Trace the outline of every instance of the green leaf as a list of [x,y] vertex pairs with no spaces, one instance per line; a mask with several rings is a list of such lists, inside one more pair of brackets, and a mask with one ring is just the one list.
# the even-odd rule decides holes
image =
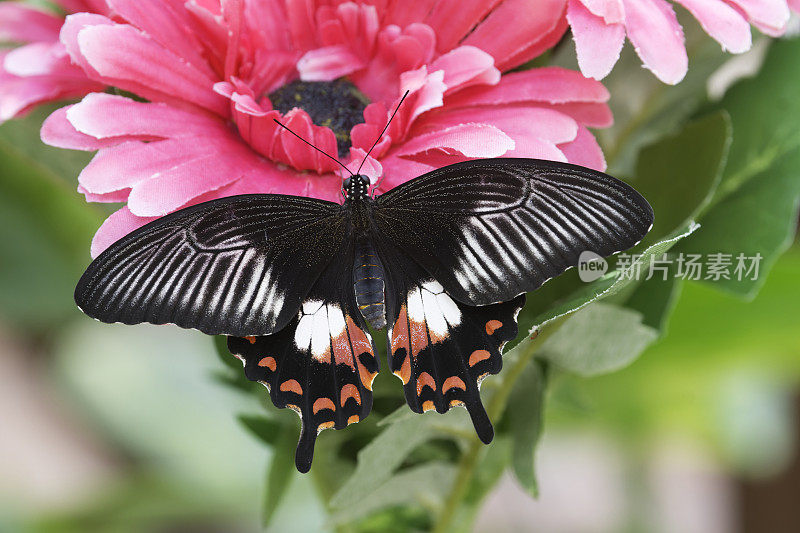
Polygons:
[[92,158],[92,153],[88,152],[55,148],[41,142],[40,131],[42,123],[53,112],[63,104],[50,104],[39,107],[23,118],[15,119],[0,125],[0,146],[14,151],[33,165],[58,178],[74,190],[77,186],[77,179],[79,174]]
[[512,438],[512,467],[514,475],[522,486],[534,497],[538,496],[538,490],[535,473],[534,460],[534,454],[542,429],[544,400],[546,381],[545,369],[543,361],[534,361],[523,370],[516,383],[509,399],[509,407],[506,412]]
[[[45,167],[7,143],[0,141],[0,160],[3,164],[0,174],[0,298],[0,311],[11,323],[39,327],[62,319],[77,311],[72,298],[73,287],[89,260],[89,243],[101,220],[100,213],[87,205],[72,188],[68,186]],[[0,130],[7,131],[15,124],[6,124]]]
[[699,26],[691,17],[685,17],[685,12],[678,12],[684,29],[687,47],[690,57],[690,67],[683,81],[673,87],[662,83],[649,71],[642,68],[640,59],[631,47],[626,47],[611,74],[602,81],[612,95],[610,104],[615,119],[613,127],[596,132],[608,160],[610,173],[630,175],[634,170],[638,152],[644,146],[657,140],[666,133],[678,131],[689,117],[708,99],[707,85],[709,76],[730,58]]
[[[710,254],[724,253],[730,262],[727,275],[730,279],[702,280],[721,289],[746,297],[753,297],[764,283],[768,273],[777,259],[793,242],[800,201],[800,149],[780,158],[767,170],[748,181],[718,204],[703,217],[703,230],[681,245],[678,251],[687,253],[704,254],[707,259]],[[751,263],[750,258],[758,258],[758,276],[754,272],[749,275],[745,271],[737,272],[740,254],[748,268]],[[709,274],[704,271],[703,278]]]
[[681,281],[676,278],[674,269],[670,268],[666,278],[655,276],[649,280],[644,280],[638,285],[625,302],[625,306],[642,314],[642,323],[659,331],[660,336],[665,331],[667,322],[677,303],[681,288]]
[[368,515],[383,508],[402,505],[421,505],[426,508],[434,511],[441,507],[443,496],[449,492],[455,478],[456,469],[453,465],[441,462],[431,462],[404,470],[393,476],[381,485],[368,492],[360,500],[351,502],[346,505],[338,506],[336,511],[331,518],[334,524],[343,524]]
[[655,215],[654,225],[644,242],[650,243],[686,225],[693,220],[710,201],[721,177],[731,141],[730,120],[724,110],[706,116],[687,125],[677,134],[661,140],[643,149],[637,162],[634,186],[652,205]]
[[[615,295],[635,281],[638,271],[647,268],[652,258],[660,256],[667,252],[678,242],[692,234],[700,227],[696,224],[690,223],[687,227],[675,232],[670,236],[650,246],[641,253],[630,256],[630,263],[620,270],[614,270],[598,280],[587,284],[560,303],[536,317],[531,333],[556,320],[574,312],[597,300]],[[517,352],[523,351],[531,340],[529,336],[508,352],[504,359],[515,358]]]
[[800,85],[800,64],[797,60],[800,50],[800,39],[779,40],[772,43],[760,71],[756,77],[739,82],[729,90],[719,105],[729,113],[733,124],[734,138],[729,161],[720,188],[719,199],[741,187],[744,183],[766,171],[785,155],[800,147],[800,130],[797,126],[800,116],[800,101],[797,97],[797,89]]
[[251,433],[264,443],[270,446],[277,446],[283,434],[285,425],[276,420],[257,415],[239,415],[238,419]]
[[267,527],[284,498],[296,475],[296,469],[293,461],[287,458],[293,457],[296,445],[296,432],[293,427],[285,425],[278,425],[275,441],[273,445],[273,456],[268,467],[262,515],[262,525]]
[[761,254],[760,276],[756,279],[735,279],[703,280],[719,288],[746,297],[752,297],[762,284],[770,267],[789,244],[794,233],[800,189],[800,160],[797,155],[800,144],[800,100],[796,95],[800,80],[800,65],[796,60],[800,51],[800,39],[777,41],[771,45],[758,77],[742,81],[729,90],[719,105],[730,113],[734,134],[730,158],[717,193],[711,206],[701,219],[704,229],[679,247],[680,252],[699,254],[732,254],[734,269],[739,253],[749,258]]
[[461,437],[470,438],[475,435],[468,415],[464,409],[452,410],[446,414],[428,413],[422,415],[411,413],[405,406],[389,416],[394,421],[385,426],[384,430],[367,445],[358,452],[356,469],[331,499],[331,506],[337,510],[356,505],[393,476],[394,472],[417,447],[431,439],[445,437]]
[[636,311],[601,302],[597,302],[577,312],[544,342],[537,355],[561,368],[580,375],[587,376],[610,372],[625,367],[659,336],[656,330],[642,323],[642,315]]

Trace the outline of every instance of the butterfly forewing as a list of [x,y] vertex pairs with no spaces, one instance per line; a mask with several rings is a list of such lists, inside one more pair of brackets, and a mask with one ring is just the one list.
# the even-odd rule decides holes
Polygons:
[[340,205],[320,200],[278,195],[244,195],[199,204],[159,219],[135,231],[114,244],[93,262],[79,281],[75,293],[75,301],[85,313],[104,322],[175,324],[210,334],[261,335],[280,330],[297,314],[301,302],[332,257],[341,249],[347,229],[347,220]]
[[464,162],[438,169],[406,183],[377,198],[374,219],[378,232],[396,245],[442,284],[450,295],[464,303],[482,305],[507,301],[522,293],[534,290],[547,280],[576,265],[581,252],[590,251],[605,256],[627,249],[641,240],[652,225],[653,212],[646,200],[628,185],[603,173],[569,164],[529,159],[493,159]]

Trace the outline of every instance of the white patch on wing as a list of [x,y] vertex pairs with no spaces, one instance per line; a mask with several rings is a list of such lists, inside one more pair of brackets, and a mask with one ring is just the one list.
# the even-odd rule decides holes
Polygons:
[[430,280],[422,283],[422,288],[412,288],[407,295],[407,308],[409,320],[419,323],[426,323],[431,339],[440,339],[447,336],[450,328],[458,325],[461,321],[461,313],[456,304],[439,283],[434,280]]
[[295,332],[295,344],[299,350],[307,350],[311,344],[313,331],[313,322],[314,320],[313,315],[301,315],[301,317]]
[[448,326],[443,313],[439,307],[435,294],[424,289],[419,292],[421,292],[422,300],[427,326],[430,332],[430,336],[439,338],[447,334],[448,330]]
[[442,286],[437,280],[431,280],[423,283],[422,288],[434,294],[439,294],[445,291]]
[[414,287],[408,292],[407,299],[407,310],[409,319],[418,322],[425,322],[425,315],[424,308],[420,292],[418,288]]
[[459,325],[461,322],[461,314],[460,310],[450,296],[446,293],[442,292],[436,296],[438,305],[447,323],[452,327]]
[[329,329],[332,339],[340,335],[345,331],[346,325],[345,318],[341,309],[337,304],[327,304],[328,312]]
[[331,339],[341,335],[346,329],[345,317],[340,307],[335,304],[326,304],[319,300],[310,300],[303,303],[299,315],[300,319],[295,334],[295,345],[303,351],[310,350],[312,357],[321,362],[330,362],[331,349]]
[[330,329],[328,319],[328,313],[327,306],[321,305],[317,311],[313,315],[313,324],[311,348],[312,356],[320,362],[326,362],[326,357],[330,352]]
[[308,315],[312,315],[316,313],[323,305],[323,301],[319,300],[309,300],[302,303],[302,310],[303,314]]

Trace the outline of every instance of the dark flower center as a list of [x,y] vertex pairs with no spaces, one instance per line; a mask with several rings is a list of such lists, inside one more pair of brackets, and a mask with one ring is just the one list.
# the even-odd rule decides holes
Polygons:
[[348,154],[351,143],[350,131],[354,125],[364,122],[363,112],[370,101],[351,83],[343,78],[328,82],[312,82],[294,81],[276,90],[268,95],[275,109],[284,114],[297,106],[307,112],[314,124],[331,129],[335,133],[339,158],[343,158]]

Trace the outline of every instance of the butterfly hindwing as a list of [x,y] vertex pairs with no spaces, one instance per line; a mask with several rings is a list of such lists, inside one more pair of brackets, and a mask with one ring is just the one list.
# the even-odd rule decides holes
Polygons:
[[407,403],[414,412],[421,413],[433,409],[442,414],[454,406],[465,406],[482,441],[489,443],[493,437],[493,428],[480,399],[479,384],[485,376],[500,372],[502,365],[502,349],[505,343],[515,338],[518,332],[516,317],[524,304],[525,294],[518,296],[507,302],[478,307],[459,303],[447,294],[441,284],[401,253],[391,254],[389,247],[384,246],[384,259],[393,266],[387,274],[387,339],[389,367],[394,374],[402,380]]
[[590,251],[605,256],[627,249],[641,240],[652,225],[653,212],[646,200],[628,185],[606,174],[570,164],[530,159],[501,159],[468,161],[440,168],[394,188],[376,199],[374,218],[377,230],[433,275],[456,300],[473,305],[483,305],[510,300],[519,294],[534,290],[547,280],[578,264],[580,253]]
[[355,303],[352,291],[352,246],[349,251],[339,252],[314,285],[302,303],[297,314],[285,328],[271,335],[251,337],[228,337],[229,350],[243,360],[247,379],[261,382],[269,388],[272,402],[278,408],[291,408],[300,414],[302,428],[296,454],[296,466],[302,472],[307,472],[311,465],[315,441],[319,432],[328,428],[340,429],[364,419],[369,413],[372,405],[372,382],[378,371],[375,347]]
[[303,298],[344,241],[347,222],[340,205],[326,201],[297,197],[265,194],[234,196],[197,205],[163,217],[133,232],[115,243],[91,264],[78,283],[75,293],[76,304],[87,314],[104,322],[175,324],[210,334],[253,335],[268,334],[283,328],[297,312]]

